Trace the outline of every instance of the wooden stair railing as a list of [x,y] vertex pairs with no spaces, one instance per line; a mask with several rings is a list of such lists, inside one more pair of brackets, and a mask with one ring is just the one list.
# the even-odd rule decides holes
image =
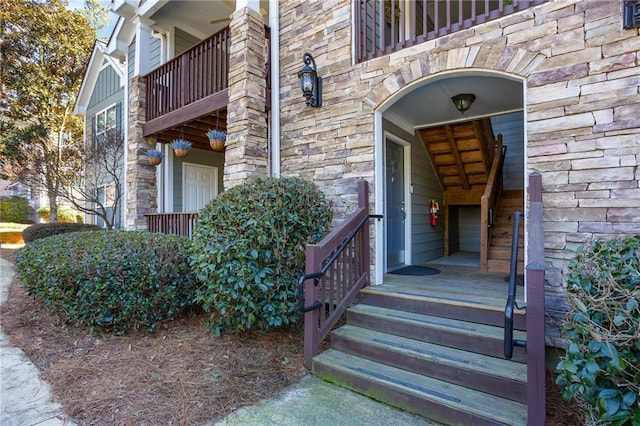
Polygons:
[[526,227],[528,235],[527,242],[527,262],[525,274],[525,278],[527,309],[526,317],[527,329],[527,391],[528,425],[533,426],[544,425],[546,408],[545,377],[545,284],[544,276],[545,270],[542,192],[542,181],[540,173],[534,172],[529,175],[528,195],[529,201]]
[[497,144],[495,150],[494,160],[492,164],[487,183],[484,193],[481,197],[481,239],[480,256],[481,270],[486,271],[488,268],[488,260],[489,244],[491,237],[496,212],[501,198],[503,186],[503,166],[507,147],[503,146],[502,135],[500,134],[497,139]]
[[330,233],[317,244],[311,244],[306,246],[306,263],[305,274],[299,281],[298,303],[300,311],[304,313],[304,360],[306,368],[311,369],[312,359],[316,354],[321,342],[328,334],[361,289],[370,284],[369,221],[370,217],[382,217],[369,215],[368,186],[366,180],[358,183],[358,209],[344,220],[341,225]]

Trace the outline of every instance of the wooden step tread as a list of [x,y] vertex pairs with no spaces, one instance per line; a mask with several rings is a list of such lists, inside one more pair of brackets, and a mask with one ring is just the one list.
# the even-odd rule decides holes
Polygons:
[[[510,425],[525,425],[527,421],[527,410],[524,404],[508,400],[464,387],[385,365],[341,352],[329,349],[314,358],[313,365],[314,372],[324,378],[365,394],[375,399],[380,400],[427,417],[436,412],[436,409],[429,409],[434,403],[452,410],[470,414],[482,419],[481,423],[488,424],[494,422]],[[438,420],[445,421],[442,414]]]
[[[507,288],[504,282],[502,275],[496,284],[501,286],[501,294],[497,297],[486,292],[486,288],[482,286],[474,287],[472,283],[462,289],[453,287],[447,288],[438,287],[432,288],[422,285],[417,285],[413,286],[406,284],[401,286],[397,285],[384,285],[369,286],[361,290],[362,295],[382,295],[390,297],[408,298],[425,302],[437,302],[443,304],[494,311],[499,311],[503,312],[507,297]],[[519,311],[515,313],[524,315],[526,311]]]
[[[363,304],[359,304],[349,308],[349,312],[370,316],[389,321],[410,324],[416,327],[438,329],[453,333],[457,333],[464,334],[468,339],[481,338],[488,338],[498,340],[503,340],[504,336],[504,328],[477,323],[473,323],[447,318],[401,311]],[[526,332],[514,330],[514,339],[526,340]]]
[[525,364],[439,345],[353,326],[347,324],[332,332],[332,336],[337,336],[364,344],[376,346],[389,346],[399,357],[407,353],[420,359],[432,361],[436,360],[439,364],[494,376],[526,384],[527,378],[527,368]]

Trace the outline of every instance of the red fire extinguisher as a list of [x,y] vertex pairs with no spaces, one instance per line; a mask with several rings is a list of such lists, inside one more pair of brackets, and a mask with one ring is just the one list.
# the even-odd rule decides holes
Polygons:
[[430,215],[430,223],[433,227],[437,226],[438,222],[439,203],[435,200],[431,200],[430,205],[429,211]]

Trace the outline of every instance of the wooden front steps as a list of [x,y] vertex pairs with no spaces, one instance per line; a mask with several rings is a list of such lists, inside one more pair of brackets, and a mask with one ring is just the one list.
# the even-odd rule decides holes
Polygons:
[[[524,212],[524,189],[512,189],[510,190],[504,190],[497,210],[489,244],[488,259],[488,271],[495,272],[503,272],[508,273],[510,267],[511,249],[513,229],[513,213],[516,211]],[[521,217],[520,226],[520,238],[518,244],[518,274],[524,274],[524,221]]]
[[[330,348],[313,359],[313,373],[326,380],[341,385],[397,407],[446,424],[473,425],[523,425],[527,424],[525,354],[523,348],[514,348],[514,360],[503,360],[503,342],[504,302],[506,291],[503,274],[486,274],[494,283],[474,283],[473,277],[482,274],[470,269],[466,293],[464,276],[459,270],[443,271],[441,276],[391,278],[394,282],[362,289],[358,304],[348,309],[346,325],[332,332]],[[518,311],[515,318],[515,338],[526,339],[524,314]]]

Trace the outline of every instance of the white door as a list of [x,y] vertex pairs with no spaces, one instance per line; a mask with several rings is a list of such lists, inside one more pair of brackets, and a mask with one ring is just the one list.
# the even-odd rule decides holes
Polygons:
[[218,170],[216,167],[206,166],[188,163],[183,163],[183,212],[196,212],[206,205],[209,201],[217,196],[218,192]]

